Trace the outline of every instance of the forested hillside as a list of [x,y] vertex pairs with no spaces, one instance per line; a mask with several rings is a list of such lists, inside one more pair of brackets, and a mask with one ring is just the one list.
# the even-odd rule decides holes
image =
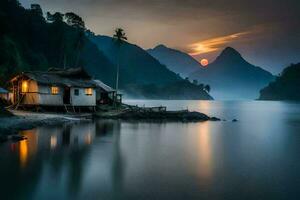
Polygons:
[[275,81],[271,82],[268,86],[264,88],[260,91],[260,95],[259,99],[262,100],[295,100],[299,101],[300,99],[300,63],[296,64],[293,64],[290,66],[284,69],[280,76],[277,77]]
[[73,67],[84,66],[92,74],[101,78],[106,82],[112,82],[112,78],[103,74],[106,73],[113,73],[114,67],[106,57],[97,49],[95,45],[88,40],[84,34],[85,28],[83,20],[74,13],[47,13],[46,17],[43,16],[43,11],[39,5],[32,5],[30,9],[26,9],[21,6],[17,0],[0,0],[0,7],[0,84],[2,85],[12,76],[20,71],[33,70],[46,70],[50,67]]

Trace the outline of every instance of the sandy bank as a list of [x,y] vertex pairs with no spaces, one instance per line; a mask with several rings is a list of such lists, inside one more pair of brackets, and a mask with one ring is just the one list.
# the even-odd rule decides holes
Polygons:
[[76,122],[84,120],[88,120],[92,116],[85,114],[87,115],[76,115],[60,114],[38,113],[19,111],[11,111],[14,115],[15,116],[7,117],[0,117],[0,135],[5,135],[12,134],[16,133],[21,130],[25,130],[34,128],[38,126],[45,125],[54,125],[59,124]]

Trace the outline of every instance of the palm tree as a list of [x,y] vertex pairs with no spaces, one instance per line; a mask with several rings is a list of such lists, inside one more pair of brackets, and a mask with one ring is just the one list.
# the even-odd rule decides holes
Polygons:
[[127,39],[126,35],[123,29],[122,28],[118,28],[116,29],[115,30],[115,34],[114,32],[113,38],[116,43],[118,47],[117,69],[116,82],[116,94],[118,93],[119,85],[119,76],[120,60],[120,49],[123,42],[127,40]]

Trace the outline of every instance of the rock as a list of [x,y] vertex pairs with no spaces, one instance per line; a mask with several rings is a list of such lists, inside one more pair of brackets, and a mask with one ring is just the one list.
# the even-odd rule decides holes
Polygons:
[[161,111],[159,112],[155,111],[151,111],[140,109],[138,110],[128,110],[116,112],[112,113],[113,112],[105,112],[99,113],[98,112],[97,117],[102,118],[117,119],[130,120],[149,120],[170,121],[192,122],[209,121],[207,120],[216,121],[220,121],[220,119],[215,117],[210,117],[202,113],[198,112],[190,112],[185,110],[181,111]]
[[220,121],[222,120],[216,117],[212,117],[211,116],[210,121]]

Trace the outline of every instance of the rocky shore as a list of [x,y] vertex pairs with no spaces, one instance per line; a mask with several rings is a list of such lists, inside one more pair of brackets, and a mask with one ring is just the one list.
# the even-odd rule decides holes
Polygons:
[[12,115],[1,116],[0,119],[0,142],[6,141],[6,140],[10,139],[14,140],[14,139],[18,140],[17,136],[13,136],[18,133],[18,131],[26,130],[35,128],[36,127],[46,125],[57,125],[67,123],[73,123],[85,120],[89,120],[90,117],[91,119],[91,115],[76,115],[58,114],[54,114],[36,113],[20,111],[14,111],[10,114]]
[[220,119],[215,117],[211,117],[199,112],[191,112],[186,110],[178,111],[173,111],[161,110],[161,107],[157,108],[148,108],[132,107],[124,106],[119,109],[112,109],[104,110],[91,114],[64,114],[42,113],[19,111],[8,111],[4,114],[0,116],[0,142],[4,142],[8,140],[12,140],[14,141],[21,140],[27,138],[21,138],[17,133],[20,131],[25,130],[32,129],[39,126],[52,125],[57,125],[67,123],[73,123],[85,120],[91,120],[92,118],[113,119],[129,120],[148,121],[180,122],[192,122],[215,121],[220,121]]
[[123,110],[121,111],[116,111],[100,112],[95,115],[99,118],[112,119],[133,120],[144,120],[142,121],[149,120],[169,121],[184,122],[193,122],[212,121],[220,121],[220,119],[215,117],[210,117],[204,114],[199,112],[181,111],[163,111],[159,112],[155,111],[145,111]]

